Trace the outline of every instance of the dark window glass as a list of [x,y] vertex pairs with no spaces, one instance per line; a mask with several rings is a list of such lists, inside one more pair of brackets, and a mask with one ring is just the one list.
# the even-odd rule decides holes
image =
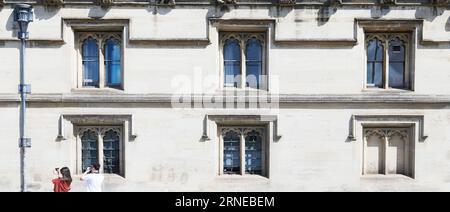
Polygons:
[[118,133],[112,130],[108,130],[105,134],[103,138],[103,143],[104,165],[104,173],[109,173],[120,174],[120,138]]
[[245,140],[245,173],[248,174],[253,174],[262,175],[262,141],[263,143],[262,137],[259,133],[255,131],[252,131],[246,135]]
[[231,131],[230,131],[225,134],[223,138],[224,142],[224,157],[223,166],[224,170],[223,171],[224,174],[240,174],[241,165],[240,156],[240,137],[238,133]]
[[99,163],[98,158],[98,140],[97,133],[91,130],[87,130],[82,134],[81,138],[82,148],[82,167],[83,173],[86,169],[86,168],[94,164],[98,164]]

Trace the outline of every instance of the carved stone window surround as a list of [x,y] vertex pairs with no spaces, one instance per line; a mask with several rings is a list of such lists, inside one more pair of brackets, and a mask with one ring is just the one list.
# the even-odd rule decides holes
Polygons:
[[[409,177],[414,178],[415,149],[414,134],[414,126],[408,127],[387,127],[389,126],[374,127],[366,126],[363,133],[364,137],[362,174],[364,177],[369,176],[392,176],[403,175]],[[378,154],[374,154],[369,151],[369,142],[371,142],[370,148],[374,148],[378,150]],[[394,154],[392,154],[392,150],[396,150]],[[374,162],[374,157],[378,159]],[[372,140],[375,136],[376,140]],[[400,142],[396,139],[400,138]],[[394,148],[390,147],[392,144]]]
[[75,125],[74,128],[74,134],[76,138],[76,166],[75,173],[80,174],[84,171],[82,167],[82,137],[83,133],[89,130],[95,133],[97,137],[98,147],[97,146],[98,156],[98,161],[101,166],[100,173],[103,173],[104,167],[105,167],[104,162],[104,158],[105,156],[103,152],[104,141],[104,137],[107,132],[111,130],[119,135],[119,160],[120,168],[119,166],[120,173],[116,173],[122,176],[125,176],[124,171],[125,158],[124,145],[125,147],[124,140],[123,126],[105,125],[85,126],[87,125]]
[[420,142],[424,142],[428,137],[428,136],[425,130],[425,119],[424,115],[352,115],[350,122],[348,141],[357,141],[360,137],[357,132],[362,132],[362,127],[413,127],[417,135],[417,140]]
[[217,125],[225,125],[229,126],[234,125],[268,125],[268,129],[267,134],[270,142],[279,142],[282,137],[279,133],[278,128],[279,130],[279,121],[277,115],[235,115],[237,114],[230,115],[214,114],[209,115],[205,115],[203,122],[203,133],[201,137],[201,141],[209,141],[215,138],[210,135],[215,135],[215,132],[217,132]]
[[99,62],[98,60],[99,67],[98,71],[99,77],[99,89],[103,89],[108,88],[106,84],[106,71],[107,73],[105,62],[104,62],[106,58],[105,49],[106,42],[111,39],[114,40],[121,45],[121,70],[122,74],[121,78],[122,80],[121,84],[120,89],[123,89],[124,68],[123,63],[124,47],[122,39],[122,32],[112,31],[111,32],[105,31],[100,32],[92,31],[89,32],[81,31],[76,32],[77,38],[76,36],[77,41],[76,45],[78,60],[79,62],[77,68],[77,74],[78,78],[77,83],[77,89],[84,89],[88,88],[93,89],[93,88],[83,86],[83,70],[82,57],[83,45],[84,41],[90,38],[95,40],[97,44],[99,53],[98,52]]
[[[258,90],[246,86],[247,78],[247,71],[246,62],[247,58],[246,53],[247,42],[251,39],[256,39],[261,43],[262,47],[262,70],[261,77],[263,77],[260,87],[261,90],[268,90],[268,81],[267,61],[268,57],[267,50],[268,43],[267,38],[267,31],[260,31],[253,29],[257,31],[221,31],[220,34],[220,71],[221,75],[220,80],[220,88],[227,90],[233,89],[237,89]],[[227,40],[234,39],[238,41],[240,45],[241,57],[241,67],[240,65],[241,74],[240,85],[237,85],[237,88],[225,87],[224,82],[225,77],[224,56],[224,46]]]
[[60,117],[58,125],[59,127],[57,141],[73,139],[76,134],[73,130],[75,126],[87,126],[92,125],[96,126],[100,125],[101,126],[105,125],[114,126],[119,126],[123,127],[123,137],[125,142],[133,142],[137,137],[134,131],[133,120],[132,115],[104,115],[82,114],[65,114]]
[[224,137],[227,132],[233,132],[237,134],[240,138],[239,145],[240,143],[240,162],[241,162],[240,166],[241,170],[240,169],[240,174],[235,174],[233,175],[245,176],[252,176],[252,174],[247,174],[245,170],[246,165],[245,154],[246,154],[245,149],[245,139],[248,134],[252,132],[256,132],[262,137],[262,141],[261,148],[262,146],[261,154],[262,152],[261,158],[262,172],[261,176],[268,177],[268,168],[269,170],[268,164],[269,144],[266,132],[267,130],[267,125],[221,125],[218,126],[219,146],[220,151],[219,158],[219,175],[226,177],[232,176],[232,175],[228,175],[224,173]]
[[[405,49],[405,64],[404,70],[405,83],[404,81],[405,90],[413,90],[411,85],[413,80],[412,77],[412,73],[411,64],[413,60],[411,52],[413,48],[410,33],[372,33],[366,32],[365,40],[365,44],[366,52],[368,51],[367,47],[368,47],[370,41],[376,39],[382,42],[383,50],[383,82],[383,89],[398,90],[404,90],[400,89],[391,88],[389,84],[390,64],[389,57],[390,45],[391,41],[397,39],[403,42]],[[369,86],[368,81],[365,81],[366,83],[365,89],[380,89]],[[367,70],[365,72],[367,75]]]
[[[123,91],[125,84],[124,85],[125,79],[124,60],[125,42],[128,36],[127,36],[129,20],[117,19],[100,20],[88,19],[64,19],[63,24],[67,26],[74,34],[74,55],[77,59],[77,64],[75,68],[76,79],[73,86],[73,91],[88,91],[92,90],[108,92],[114,90],[119,91]],[[90,37],[97,39],[97,44],[99,48],[99,88],[87,87],[83,87],[83,75],[82,52],[82,47],[83,41]],[[121,62],[122,82],[120,88],[115,87],[111,88],[105,86],[106,82],[105,83],[106,75],[105,77],[106,69],[105,65],[103,62],[105,58],[103,45],[107,38],[111,38],[119,42],[121,46]]]

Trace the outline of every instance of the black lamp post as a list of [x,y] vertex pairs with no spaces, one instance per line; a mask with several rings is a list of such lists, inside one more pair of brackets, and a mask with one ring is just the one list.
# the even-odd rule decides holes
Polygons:
[[28,24],[33,21],[33,9],[31,5],[25,4],[16,4],[14,11],[14,21],[19,25],[18,37],[21,41],[20,56],[20,77],[19,92],[21,97],[20,116],[20,136],[19,140],[20,156],[20,174],[21,192],[26,192],[25,173],[25,149],[31,147],[31,139],[25,137],[25,123],[26,101],[26,94],[31,93],[31,89],[30,85],[25,84],[25,74],[24,72],[26,39],[28,39],[28,31],[27,33]]

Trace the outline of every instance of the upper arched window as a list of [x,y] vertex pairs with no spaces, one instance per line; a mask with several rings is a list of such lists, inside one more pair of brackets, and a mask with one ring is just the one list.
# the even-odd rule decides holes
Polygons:
[[82,70],[80,74],[81,79],[79,87],[87,87],[106,88],[106,87],[119,89],[123,89],[122,53],[122,45],[120,33],[93,32],[91,33],[78,33],[81,40],[81,46]]
[[246,52],[246,64],[247,86],[253,88],[259,88],[261,79],[263,72],[263,50],[262,46],[261,41],[255,38],[251,38],[251,39],[247,41]]
[[409,58],[411,54],[409,49],[410,41],[410,35],[405,33],[396,34],[368,33],[366,37],[367,61],[367,81],[366,83],[368,87],[384,88],[386,89],[390,88],[401,89],[411,89],[411,75],[410,71],[411,67]]
[[232,38],[225,42],[224,47],[224,83],[225,87],[238,87],[238,84],[240,84],[241,68],[241,53],[240,44],[239,40]]
[[121,46],[119,41],[114,39],[109,39],[106,41],[105,48],[105,57],[106,79],[106,85],[109,87],[114,87],[121,88],[122,78],[121,50]]
[[265,55],[265,33],[224,33],[220,36],[222,37],[223,65],[223,69],[224,87],[246,88],[263,89],[267,89],[266,84],[266,76],[264,55]]
[[91,37],[87,38],[89,39],[84,40],[83,45],[82,57],[83,59],[83,86],[88,87],[98,87],[99,85],[99,51],[98,47],[97,40]]

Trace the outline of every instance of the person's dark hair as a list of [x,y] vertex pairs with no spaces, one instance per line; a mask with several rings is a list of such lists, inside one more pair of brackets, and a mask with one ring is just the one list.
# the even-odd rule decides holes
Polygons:
[[68,167],[64,167],[60,169],[61,176],[62,174],[61,180],[66,182],[71,183],[72,181],[70,170]]
[[101,166],[100,164],[93,164],[92,166],[95,170],[99,171]]

